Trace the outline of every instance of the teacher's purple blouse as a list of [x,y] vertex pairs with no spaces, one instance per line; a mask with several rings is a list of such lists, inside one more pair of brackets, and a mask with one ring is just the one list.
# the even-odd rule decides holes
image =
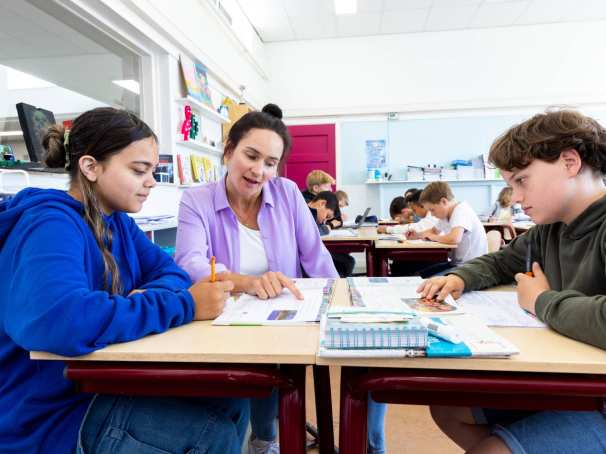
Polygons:
[[[302,277],[302,267],[309,277],[338,277],[332,258],[322,242],[314,219],[295,183],[285,178],[277,177],[265,183],[262,192],[262,202],[257,219],[269,266],[269,271],[279,271],[292,278]],[[194,282],[210,275],[210,257],[215,255],[217,263],[217,272],[226,271],[239,272],[240,254],[248,251],[240,251],[238,221],[228,202],[225,187],[225,178],[217,182],[208,184],[185,191],[180,201],[175,260],[191,277]]]

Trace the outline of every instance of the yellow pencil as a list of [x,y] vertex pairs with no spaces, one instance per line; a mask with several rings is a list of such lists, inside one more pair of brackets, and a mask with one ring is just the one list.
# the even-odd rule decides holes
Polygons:
[[215,256],[212,256],[211,259],[210,263],[211,267],[211,273],[210,282],[214,282],[216,281],[216,277],[215,264],[216,260]]

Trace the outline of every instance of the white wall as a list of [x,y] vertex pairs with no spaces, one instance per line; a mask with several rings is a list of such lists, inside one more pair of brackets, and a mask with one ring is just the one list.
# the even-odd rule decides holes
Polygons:
[[428,111],[447,109],[478,108],[606,101],[606,61],[600,57],[606,36],[606,22],[594,22],[426,33],[275,43],[266,46],[270,70],[270,91],[274,100],[283,107],[288,117],[319,115],[383,112]]
[[206,64],[214,76],[236,90],[241,85],[246,86],[245,95],[250,103],[260,107],[267,102],[269,88],[267,74],[265,48],[252,28],[244,19],[235,1],[232,12],[234,28],[223,23],[206,0],[178,0],[178,5],[171,1],[159,0],[121,0],[134,12],[124,18],[135,23],[142,18],[137,13],[144,13],[147,24],[160,26],[163,32],[174,39],[181,52],[186,52]]
[[[600,58],[606,35],[606,22],[545,25],[308,41],[296,41],[268,44],[266,48],[270,71],[270,91],[275,102],[282,106],[289,124],[335,123],[337,127],[337,185],[350,194],[350,214],[359,214],[368,205],[383,210],[377,190],[362,183],[365,172],[363,146],[352,149],[349,122],[379,121],[385,124],[387,112],[399,112],[400,120],[411,121],[445,118],[516,116],[526,118],[550,105],[563,104],[577,106],[590,115],[595,115],[594,111],[606,108],[606,61]],[[428,162],[445,163],[453,158],[438,150],[429,149],[423,143],[415,149]],[[361,163],[359,182],[348,176],[355,162]],[[460,147],[460,158],[469,159],[473,154],[465,147]],[[402,153],[399,148],[387,153]]]

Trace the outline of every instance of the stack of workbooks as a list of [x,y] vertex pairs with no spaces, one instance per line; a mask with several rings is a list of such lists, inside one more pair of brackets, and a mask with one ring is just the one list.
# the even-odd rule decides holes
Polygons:
[[352,307],[331,307],[322,318],[319,355],[326,357],[362,357],[375,358],[420,356],[435,357],[469,357],[474,356],[497,357],[507,357],[518,353],[518,349],[506,339],[494,332],[477,316],[465,313],[463,309],[451,296],[444,301],[424,300],[415,292],[422,279],[415,277],[391,278],[387,277],[373,278],[348,278]]
[[352,356],[391,357],[420,356],[424,354],[428,344],[428,329],[416,320],[410,314],[394,311],[384,311],[370,310],[363,308],[341,307],[331,307],[321,320],[320,355],[329,357]]

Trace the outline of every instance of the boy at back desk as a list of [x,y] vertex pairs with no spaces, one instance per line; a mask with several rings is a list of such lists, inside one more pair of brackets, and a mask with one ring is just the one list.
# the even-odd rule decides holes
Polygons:
[[420,196],[419,201],[430,214],[439,220],[437,226],[420,232],[410,230],[407,234],[408,239],[425,239],[442,243],[457,245],[452,261],[434,265],[421,271],[421,276],[427,277],[461,264],[476,257],[486,254],[488,250],[486,233],[478,217],[468,203],[464,201],[460,202],[456,200],[448,183],[440,181],[436,181],[427,185]]
[[[505,180],[513,188],[512,201],[521,205],[537,226],[515,239],[504,249],[475,259],[452,271],[447,276],[428,279],[418,288],[423,296],[443,299],[450,293],[456,298],[465,292],[517,281],[518,302],[526,310],[534,314],[551,328],[571,338],[606,349],[606,215],[606,189],[603,179],[606,172],[606,130],[593,119],[571,110],[560,110],[537,115],[509,130],[492,145],[488,159],[500,169]],[[432,416],[440,428],[462,448],[474,453],[536,453],[553,452],[596,453],[606,451],[606,414],[602,411],[511,411],[454,407],[432,407]]]

